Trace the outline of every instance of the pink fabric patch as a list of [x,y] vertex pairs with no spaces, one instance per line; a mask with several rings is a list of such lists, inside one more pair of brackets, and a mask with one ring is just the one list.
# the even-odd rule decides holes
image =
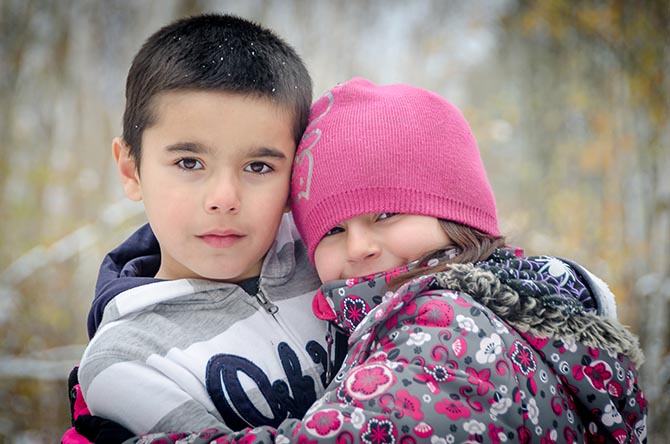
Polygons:
[[93,444],[89,440],[82,436],[83,435],[78,434],[74,427],[72,427],[65,432],[61,439],[61,444]]
[[335,320],[336,316],[334,312],[328,303],[324,295],[321,290],[318,290],[313,299],[312,304],[312,308],[313,312],[317,318],[328,321]]

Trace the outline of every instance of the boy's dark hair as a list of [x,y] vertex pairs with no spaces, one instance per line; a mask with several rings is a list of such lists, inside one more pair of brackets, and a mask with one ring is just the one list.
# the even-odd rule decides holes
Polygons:
[[312,82],[304,63],[294,49],[271,31],[255,23],[232,15],[216,14],[207,14],[180,19],[162,28],[150,36],[135,56],[128,74],[126,86],[126,106],[123,119],[123,137],[139,169],[142,151],[141,142],[143,131],[155,124],[154,98],[161,93],[176,90],[215,90],[267,98],[293,112],[295,125],[293,129],[297,145],[307,124],[312,97]]

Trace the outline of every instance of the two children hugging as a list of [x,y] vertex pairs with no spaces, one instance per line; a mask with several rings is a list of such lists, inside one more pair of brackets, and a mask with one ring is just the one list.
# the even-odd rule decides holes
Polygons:
[[[408,85],[377,86],[360,78],[335,87],[313,105],[309,124],[295,156],[290,205],[309,257],[324,284],[313,300],[313,313],[350,334],[347,359],[337,375],[304,415],[286,410],[288,419],[262,425],[262,418],[245,430],[228,418],[252,418],[249,412],[221,409],[206,398],[227,400],[235,387],[248,390],[223,376],[245,371],[238,366],[218,367],[222,396],[208,385],[211,368],[192,366],[192,350],[205,348],[199,341],[186,346],[175,337],[160,338],[164,344],[128,361],[127,373],[140,368],[150,385],[154,377],[205,396],[183,400],[184,410],[163,394],[166,387],[150,386],[141,394],[157,411],[169,413],[146,429],[128,426],[133,419],[118,405],[103,411],[106,400],[98,395],[95,407],[88,397],[105,385],[107,397],[131,382],[108,377],[82,385],[94,413],[114,419],[135,433],[207,429],[200,433],[161,433],[133,438],[140,442],[172,442],[182,439],[197,442],[554,442],[645,442],[646,403],[638,385],[636,366],[642,359],[634,337],[616,322],[612,302],[603,284],[580,266],[549,257],[523,257],[519,251],[507,249],[498,229],[495,201],[472,132],[460,112],[440,96]],[[192,293],[209,303],[189,317],[217,307],[208,300],[222,290],[236,295],[209,319],[254,303],[246,319],[271,318],[294,310],[296,318],[307,311],[304,305],[278,306],[280,311],[264,311],[264,304],[234,288],[259,274],[258,266],[242,267],[235,276],[219,278],[235,284],[217,282],[218,267],[230,266],[226,261],[210,268],[203,262],[219,257],[206,249],[226,250],[237,243],[224,240],[233,230],[212,233],[222,239],[201,239],[207,247],[189,254],[188,241],[169,250],[155,224],[171,225],[168,216],[151,210],[150,199],[163,192],[181,176],[151,184],[135,162],[135,181],[144,181],[143,199],[158,241],[161,265],[147,285],[155,287],[147,303],[123,292],[112,299],[89,349],[96,350],[99,334],[109,335],[109,348],[133,325],[131,344],[153,344],[168,331],[151,327],[146,330],[131,324],[143,315],[169,317],[183,335],[181,323],[198,335],[202,325],[179,316],[184,307],[174,303]],[[173,163],[189,182],[192,174],[217,177],[191,196],[200,205],[180,218],[197,220],[199,214],[217,214],[221,221],[234,222],[248,198],[229,198],[243,180],[227,179],[233,171],[258,172],[274,163],[250,156],[240,163],[217,143],[216,123],[201,128],[194,119],[174,140],[199,140],[215,131],[206,150],[188,146]],[[146,131],[158,128],[167,134],[170,109],[193,111],[194,95],[159,109],[159,117]],[[171,411],[202,413],[202,408],[225,424],[199,427],[193,414],[185,427]],[[259,330],[246,344],[264,344],[271,325],[258,323]],[[210,353],[243,339],[231,333],[225,341],[207,343]],[[143,306],[143,310],[113,308],[120,298]],[[266,302],[277,305],[282,287],[264,292]],[[164,270],[191,270],[185,273],[161,274],[163,255],[175,265]],[[255,97],[226,93],[238,108]],[[175,285],[188,286],[188,291],[165,296]],[[144,256],[142,247],[123,257],[130,260]],[[229,332],[229,320],[223,317],[217,327]],[[173,142],[155,143],[170,154]],[[221,93],[207,90],[185,93],[212,95]],[[218,190],[217,199],[208,200],[209,189]],[[260,261],[267,262],[277,241]],[[268,136],[263,147],[277,146]],[[200,264],[197,254],[211,254]],[[93,354],[88,349],[81,368]],[[224,112],[217,125],[232,115]],[[150,158],[145,147],[141,161]],[[256,121],[249,113],[244,123]]]

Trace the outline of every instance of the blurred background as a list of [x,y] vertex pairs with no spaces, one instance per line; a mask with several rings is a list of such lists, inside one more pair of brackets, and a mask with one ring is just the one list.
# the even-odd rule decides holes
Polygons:
[[149,34],[178,17],[207,11],[230,12],[263,23],[285,38],[303,57],[315,81],[315,99],[331,86],[357,75],[380,83],[406,82],[433,90],[460,106],[474,130],[497,198],[502,230],[528,253],[552,254],[577,260],[606,281],[617,296],[619,318],[639,335],[648,361],[640,370],[650,407],[649,442],[670,442],[670,133],[670,2],[666,0],[557,0],[385,1],[269,0],[210,1],[202,0],[89,1],[0,0],[0,443],[55,443],[70,423],[65,378],[87,344],[86,321],[100,259],[145,220],[141,206],[124,199],[111,156],[111,139],[121,133],[125,79],[132,57]]

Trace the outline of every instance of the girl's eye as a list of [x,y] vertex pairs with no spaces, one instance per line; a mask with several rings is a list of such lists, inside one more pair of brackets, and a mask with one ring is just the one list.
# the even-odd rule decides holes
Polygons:
[[334,227],[325,234],[324,237],[331,236],[345,231],[344,230],[342,227]]
[[201,162],[196,159],[192,158],[183,158],[178,161],[177,164],[179,167],[185,170],[198,170],[203,168],[203,166]]
[[268,173],[272,171],[272,168],[267,164],[263,162],[253,162],[251,163],[245,167],[245,171],[246,171],[258,174],[264,174]]
[[392,217],[398,214],[399,213],[393,213],[387,212],[385,213],[380,213],[377,218],[377,221],[387,219]]

